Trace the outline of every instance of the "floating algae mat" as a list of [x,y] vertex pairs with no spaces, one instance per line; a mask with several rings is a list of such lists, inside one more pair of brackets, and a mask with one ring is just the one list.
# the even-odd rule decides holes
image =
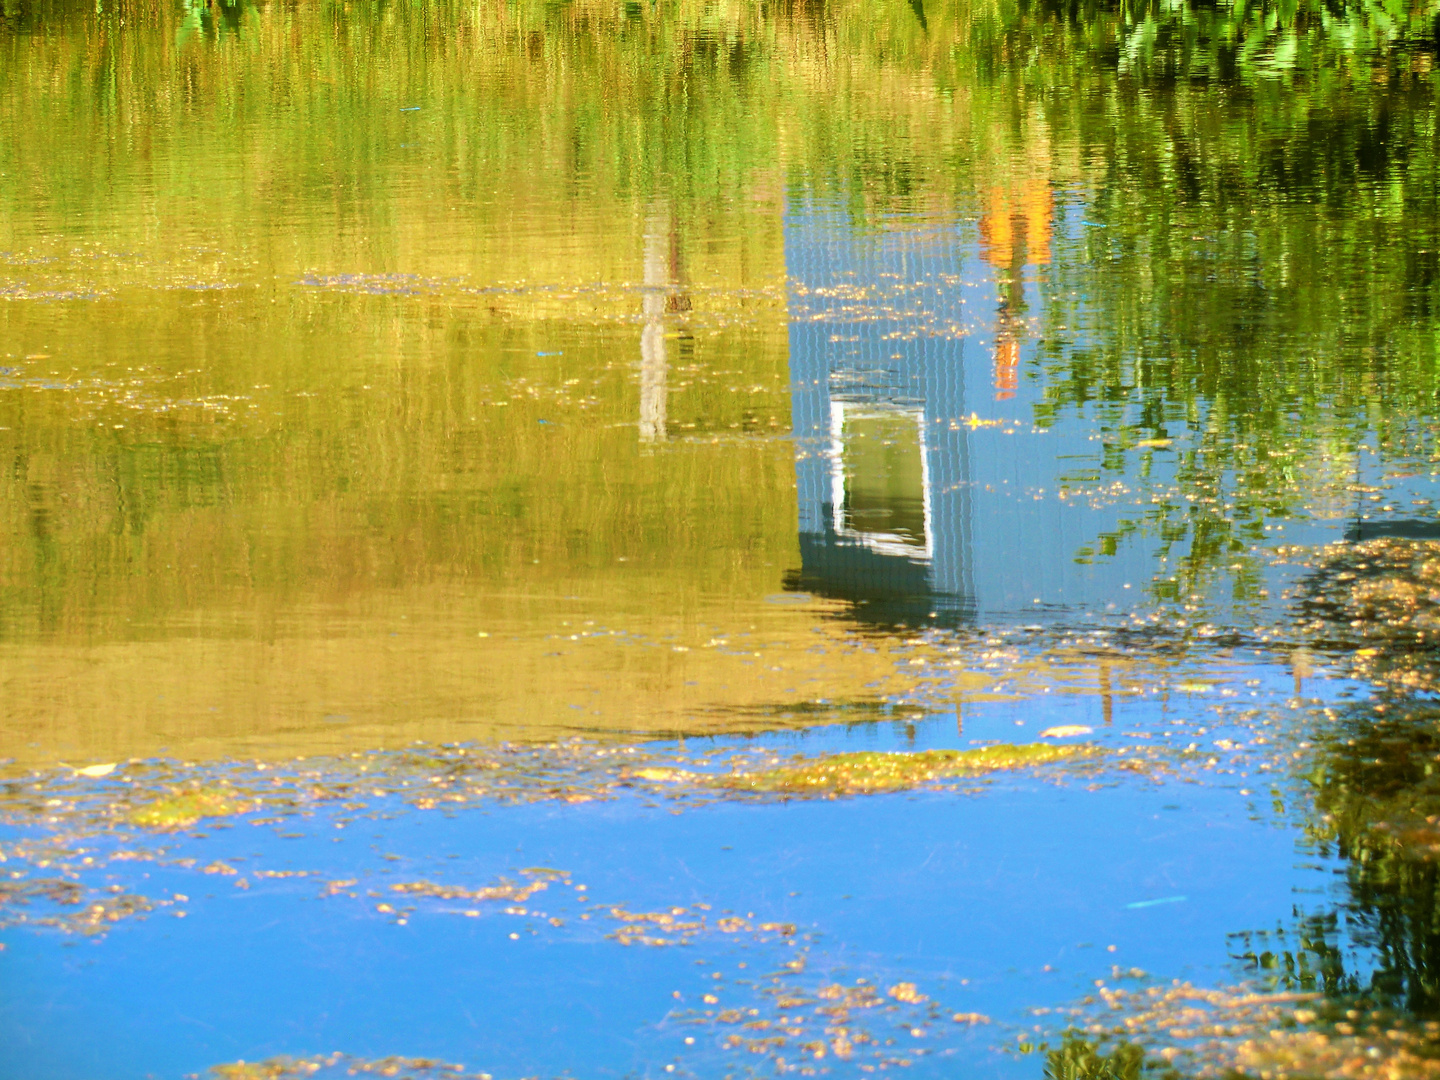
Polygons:
[[[171,1071],[241,1076],[338,1075],[351,1067],[387,1075],[521,1076],[540,1059],[548,1070],[622,1075],[639,1060],[704,1077],[747,1066],[864,1075],[873,1069],[1039,1076],[1073,1021],[1060,1014],[1096,978],[1143,987],[1172,973],[1233,985],[1233,931],[1299,934],[1298,970],[1332,933],[1293,924],[1293,891],[1333,880],[1334,858],[1294,867],[1288,816],[1250,786],[1278,778],[1303,735],[1323,731],[1341,702],[1291,708],[1292,674],[1254,663],[1213,669],[1213,692],[1198,715],[1159,718],[1145,701],[1116,707],[1116,728],[1079,744],[999,743],[994,735],[1017,726],[1008,702],[970,709],[960,731],[953,716],[808,729],[797,759],[782,734],[685,744],[419,747],[341,757],[199,766],[175,762],[120,763],[100,777],[67,771],[10,780],[3,801],[8,882],[0,897],[8,969],[24,980],[65,980],[67,942],[86,942],[88,986],[145,978],[157,1002],[140,1017],[10,999],[27,1024],[44,1022],[54,1075],[111,1067],[86,1052],[90,1024],[133,1040],[115,1075],[159,1061]],[[1296,776],[1280,791],[1304,821],[1308,796]],[[175,969],[174,957],[203,943],[203,966]],[[582,1012],[555,1013],[555,995],[588,1003]],[[1144,1045],[1152,1058],[1168,1046],[1160,1029]],[[175,1035],[177,1016],[201,1020]]]
[[192,769],[180,764],[158,762],[114,766],[103,778],[60,781],[48,773],[12,779],[0,795],[0,814],[13,825],[41,826],[68,840],[136,827],[136,836],[166,833],[202,825],[270,824],[338,807],[353,815],[396,804],[423,811],[524,803],[613,801],[632,795],[695,806],[742,793],[787,796],[862,794],[913,790],[951,780],[977,780],[1059,765],[1084,765],[1083,778],[1173,769],[1195,758],[1181,750],[1124,744],[1110,749],[1087,744],[996,744],[968,750],[949,749],[830,752],[791,756],[782,764],[775,750],[745,742],[716,745],[700,754],[667,744],[616,747],[573,741],[537,747],[409,747],[405,751],[206,768],[205,776],[176,782]]
[[1096,760],[1102,753],[1092,746],[994,745],[974,750],[943,750],[840,753],[760,771],[730,773],[713,782],[728,790],[794,795],[846,795],[908,790],[941,780],[969,778],[1048,765]]
[[1341,1076],[1358,1080],[1398,1076],[1424,1078],[1440,1075],[1440,1021],[1420,1021],[1358,997],[1346,1002],[1316,991],[1257,992],[1253,986],[1200,988],[1179,980],[1138,989],[1097,980],[1094,991],[1075,1006],[1033,1010],[1050,1021],[1057,1034],[1036,1048],[1047,1055],[1047,1076],[1141,1077],[1146,1075],[1218,1077],[1257,1076],[1291,1080],[1321,1076]]
[[279,1056],[259,1062],[240,1061],[212,1066],[210,1073],[218,1080],[307,1080],[312,1077],[324,1080],[328,1077],[372,1076],[408,1080],[481,1080],[490,1074],[467,1071],[463,1066],[435,1060],[388,1057],[372,1060],[361,1059],[338,1053],[333,1053],[305,1058]]
[[1407,693],[1436,694],[1440,683],[1440,541],[1399,538],[1381,538],[1294,552],[1292,557],[1309,571],[1301,581],[1297,630],[1319,648],[1343,651],[1353,669],[1381,684]]
[[13,0],[0,16],[0,1079],[663,1078],[1430,1078],[1440,1057],[1440,679],[1440,281],[1434,4],[1150,4],[790,3],[216,4]]
[[135,825],[161,829],[178,828],[193,824],[204,818],[220,817],[243,813],[249,806],[224,789],[209,789],[193,788],[178,791],[142,804],[129,813],[128,820]]

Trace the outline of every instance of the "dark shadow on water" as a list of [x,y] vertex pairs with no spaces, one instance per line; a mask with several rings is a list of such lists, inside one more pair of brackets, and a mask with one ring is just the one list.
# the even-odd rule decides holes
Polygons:
[[1391,519],[1376,521],[1356,521],[1346,530],[1345,539],[1354,542],[1383,538],[1411,539],[1416,540],[1440,540],[1440,521],[1432,519]]

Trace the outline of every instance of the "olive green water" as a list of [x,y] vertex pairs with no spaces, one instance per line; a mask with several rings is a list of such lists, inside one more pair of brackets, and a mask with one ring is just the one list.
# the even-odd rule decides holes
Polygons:
[[[1082,498],[1120,485],[1138,509],[1100,556],[1133,533],[1174,553],[1151,592],[1181,601],[1209,581],[1243,598],[1259,591],[1252,552],[1272,519],[1349,509],[1357,445],[1427,454],[1435,385],[1435,108],[1423,11],[1254,11],[862,7],[217,6],[20,4],[5,9],[0,104],[4,492],[0,614],[5,753],[19,760],[219,752],[248,740],[331,741],[339,718],[374,739],[728,727],[740,709],[873,696],[884,665],[831,664],[809,647],[828,610],[764,604],[798,567],[784,248],[787,199],[836,199],[858,231],[953,227],[980,247],[968,273],[992,294],[955,333],[993,335],[996,398],[1021,377],[1044,388],[1027,421],[1043,427],[1079,415],[1097,445],[1068,478]],[[750,632],[779,650],[780,679],[714,659],[697,646]],[[620,628],[664,649],[556,648],[549,635]],[[1147,489],[1150,460],[1183,432],[1175,475]],[[662,385],[644,368],[647,333],[658,340]],[[895,484],[919,467],[900,445]]]
[[[0,5],[0,760],[25,823],[89,766],[162,770],[97,813],[100,833],[252,812],[264,799],[194,791],[203,770],[371,755],[409,746],[631,746],[649,740],[757,734],[763,746],[842,723],[924,747],[934,717],[958,740],[1032,742],[1046,724],[1137,738],[1090,761],[1084,782],[1141,786],[1180,772],[1215,790],[1268,791],[1303,849],[1348,867],[1346,900],[1291,920],[1296,949],[1225,946],[1282,990],[1324,993],[1337,1011],[1367,992],[1417,1026],[1440,1018],[1433,853],[1434,493],[1440,262],[1436,4],[672,3],[175,5],[170,2]],[[784,771],[716,786],[669,761],[607,784],[792,794]],[[1264,698],[1236,743],[1202,750],[1182,729],[1244,694]],[[1317,1057],[1287,1044],[1224,1059],[1254,1073],[1296,1056],[1326,1076],[1365,1050],[1329,1042]],[[1431,1075],[1436,1048],[1407,1034],[1386,1051],[1402,1075]],[[1351,942],[1380,956],[1371,983],[1340,957],[1343,913],[1359,911]],[[855,758],[887,779],[838,792],[907,790],[936,777]],[[928,396],[883,387],[921,349]],[[1069,1067],[1096,1077],[1139,1067],[1081,1051]],[[824,383],[828,411],[813,429],[807,388]],[[893,1002],[927,1002],[899,968]],[[1237,745],[1269,747],[1220,776]],[[1253,1008],[1244,996],[1206,1001],[1220,1012]]]

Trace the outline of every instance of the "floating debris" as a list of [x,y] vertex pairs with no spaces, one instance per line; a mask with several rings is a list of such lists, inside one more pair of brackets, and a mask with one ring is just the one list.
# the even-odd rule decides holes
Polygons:
[[1073,1009],[1055,1010],[1076,1022],[1061,1033],[1058,1049],[1043,1041],[1025,1047],[1047,1053],[1047,1077],[1128,1079],[1157,1074],[1215,1080],[1245,1076],[1273,1080],[1430,1080],[1440,1076],[1440,1022],[1416,1023],[1385,1010],[1316,993],[1257,993],[1247,986],[1205,989],[1179,981],[1130,991],[1097,983],[1097,993]]
[[19,925],[46,927],[69,933],[97,935],[123,919],[143,915],[157,907],[156,903],[146,897],[128,893],[98,892],[72,880],[48,877],[25,880],[0,881],[0,927]]
[[973,750],[936,750],[913,752],[857,752],[821,756],[765,770],[725,774],[714,781],[716,786],[731,790],[800,796],[835,796],[908,790],[938,781],[968,778],[1059,763],[1099,759],[1103,752],[1090,745],[1063,746],[1026,744],[990,746]]
[[926,995],[920,993],[913,982],[901,982],[889,988],[887,992],[888,996],[898,1001],[914,1004],[920,1004],[929,1000]]
[[1185,896],[1172,896],[1161,898],[1132,902],[1125,905],[1129,909],[1142,909],[1162,905],[1185,902],[1188,898]]
[[256,1062],[239,1061],[212,1066],[208,1073],[217,1080],[325,1080],[362,1075],[409,1080],[492,1080],[490,1073],[467,1071],[464,1066],[426,1058],[387,1057],[376,1059],[366,1059],[338,1053],[309,1057],[276,1056]]
[[180,790],[134,808],[128,815],[129,822],[142,827],[158,829],[175,829],[189,826],[205,818],[227,816],[244,813],[253,808],[251,804],[237,797],[227,788],[193,788]]
[[533,877],[530,881],[524,884],[504,882],[495,885],[471,889],[422,881],[392,884],[391,891],[408,896],[425,897],[446,900],[460,899],[474,901],[504,900],[516,903],[523,903],[536,893],[548,889],[549,879]]
[[81,767],[72,767],[75,777],[98,778],[103,778],[113,773],[118,766],[114,763],[107,763]]
[[1404,692],[1432,694],[1440,691],[1440,569],[1440,541],[1389,537],[1330,545],[1312,552],[1301,549],[1281,549],[1312,568],[1299,585],[1299,629],[1316,647],[1344,651],[1356,675]]

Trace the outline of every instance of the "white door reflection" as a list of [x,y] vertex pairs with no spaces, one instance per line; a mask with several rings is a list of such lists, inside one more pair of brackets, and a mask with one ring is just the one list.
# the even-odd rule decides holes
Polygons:
[[924,413],[922,408],[878,402],[832,400],[830,404],[831,438],[831,474],[833,526],[837,535],[876,552],[928,563],[932,557],[932,512]]

